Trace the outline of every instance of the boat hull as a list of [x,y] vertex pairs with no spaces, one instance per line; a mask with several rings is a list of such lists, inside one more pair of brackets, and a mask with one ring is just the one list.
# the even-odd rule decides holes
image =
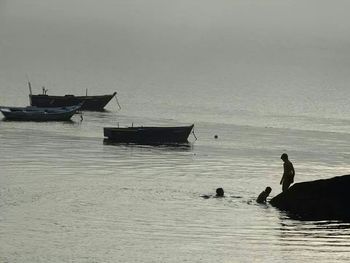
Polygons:
[[76,96],[72,95],[58,96],[53,96],[41,94],[42,95],[29,95],[31,105],[39,107],[62,107],[71,106],[83,103],[81,110],[102,111],[109,102],[116,94],[116,92],[110,95],[92,96]]
[[28,107],[24,108],[14,107],[4,107],[0,109],[6,120],[23,121],[40,121],[44,122],[49,121],[69,121],[74,114],[80,109],[80,105],[78,106],[74,106],[62,108],[46,108]]
[[166,127],[134,127],[122,128],[104,127],[104,136],[110,140],[117,143],[124,143],[147,144],[173,144],[188,143],[188,137],[192,130],[194,125],[188,126]]

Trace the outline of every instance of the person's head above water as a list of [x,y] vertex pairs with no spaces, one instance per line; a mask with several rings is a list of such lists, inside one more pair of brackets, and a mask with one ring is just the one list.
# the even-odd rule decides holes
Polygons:
[[285,153],[284,152],[281,156],[281,158],[283,161],[288,160],[288,155]]
[[271,192],[272,190],[272,188],[271,187],[266,187],[265,192],[268,196]]
[[217,188],[216,191],[216,197],[223,197],[224,196],[224,192],[223,188]]

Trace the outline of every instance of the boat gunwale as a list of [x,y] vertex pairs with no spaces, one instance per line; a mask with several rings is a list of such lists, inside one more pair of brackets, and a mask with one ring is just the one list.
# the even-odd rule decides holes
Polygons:
[[112,93],[114,94],[97,95],[93,95],[83,96],[85,95],[78,96],[69,94],[61,95],[57,95],[39,94],[29,94],[30,97],[50,98],[53,99],[67,99],[71,98],[80,99],[91,99],[109,98],[110,96],[111,100],[117,93],[117,92]]
[[127,127],[105,127],[103,128],[107,130],[124,131],[134,131],[143,130],[165,130],[175,130],[180,129],[178,130],[187,129],[193,129],[194,125],[193,123],[192,125],[184,126],[145,126]]

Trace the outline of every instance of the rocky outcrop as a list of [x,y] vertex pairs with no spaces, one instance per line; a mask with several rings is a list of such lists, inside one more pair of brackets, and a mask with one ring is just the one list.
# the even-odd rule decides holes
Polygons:
[[271,199],[270,203],[274,206],[289,213],[293,217],[305,220],[350,220],[350,175],[345,175],[328,179],[297,183],[292,186],[286,191],[278,195]]

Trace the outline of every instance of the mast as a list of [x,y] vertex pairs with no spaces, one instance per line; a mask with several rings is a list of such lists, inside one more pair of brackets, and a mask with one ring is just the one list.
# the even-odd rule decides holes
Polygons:
[[30,81],[28,81],[28,84],[30,95],[32,95],[32,90]]
[[29,95],[30,105],[32,105],[32,90],[30,81],[28,81],[29,92],[30,94]]

